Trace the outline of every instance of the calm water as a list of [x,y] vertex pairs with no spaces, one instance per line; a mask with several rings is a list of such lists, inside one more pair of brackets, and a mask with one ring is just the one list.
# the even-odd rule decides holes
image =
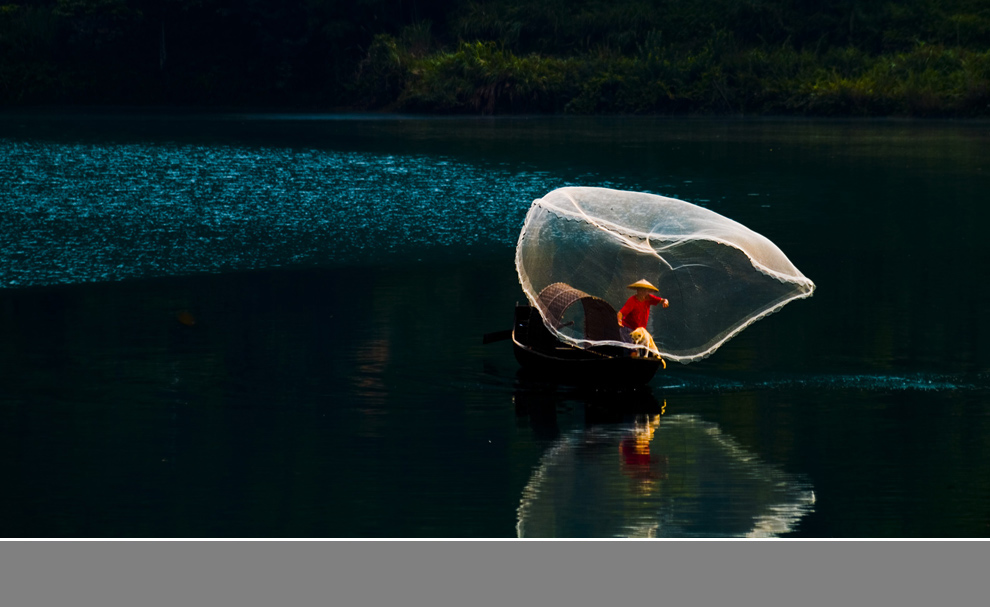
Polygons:
[[[989,240],[990,123],[750,121],[617,118],[450,119],[248,115],[229,116],[47,113],[0,115],[0,474],[4,478],[0,537],[564,537],[581,536],[990,537],[990,358],[986,274]],[[644,392],[617,396],[521,382],[508,342],[481,345],[481,335],[509,327],[513,304],[523,297],[514,273],[514,244],[530,201],[563,185],[592,185],[653,192],[702,204],[771,237],[818,287],[817,294],[757,323],[702,363],[669,366]]]

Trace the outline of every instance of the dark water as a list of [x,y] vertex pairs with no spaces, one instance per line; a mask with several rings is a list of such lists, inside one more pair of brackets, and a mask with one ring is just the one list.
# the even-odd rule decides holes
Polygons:
[[[0,474],[4,480],[0,537],[442,537],[583,536],[982,537],[990,535],[990,358],[986,284],[990,127],[987,123],[842,122],[639,119],[417,119],[393,117],[110,115],[49,113],[0,115]],[[769,236],[818,287],[815,295],[761,321],[700,363],[671,366],[640,394],[589,393],[522,382],[507,342],[481,345],[481,335],[508,327],[519,290],[512,260],[517,233],[530,201],[562,185],[593,185],[654,192],[702,204]]]

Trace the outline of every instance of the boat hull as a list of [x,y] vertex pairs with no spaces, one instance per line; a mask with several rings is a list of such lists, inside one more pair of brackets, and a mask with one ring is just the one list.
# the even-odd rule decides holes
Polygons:
[[511,335],[515,357],[525,372],[535,379],[575,385],[586,385],[619,388],[640,386],[649,383],[664,364],[661,359],[632,357],[626,349],[615,348],[608,352],[586,350],[566,344],[554,338],[542,323],[537,312],[529,306],[520,306],[516,310],[516,321]]

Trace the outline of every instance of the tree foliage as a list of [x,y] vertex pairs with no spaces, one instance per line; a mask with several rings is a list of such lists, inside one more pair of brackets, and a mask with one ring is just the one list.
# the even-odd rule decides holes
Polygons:
[[343,107],[443,112],[714,112],[951,115],[987,115],[990,7],[984,0],[551,0],[536,3],[515,0],[0,0],[0,67],[0,104],[68,103],[262,105],[331,109]]

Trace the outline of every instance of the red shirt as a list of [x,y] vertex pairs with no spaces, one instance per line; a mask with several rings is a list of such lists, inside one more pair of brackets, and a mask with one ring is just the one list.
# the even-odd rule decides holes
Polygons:
[[648,293],[643,301],[639,301],[635,295],[631,296],[619,312],[623,315],[622,321],[622,325],[632,329],[645,328],[649,317],[650,307],[662,303],[665,299]]

